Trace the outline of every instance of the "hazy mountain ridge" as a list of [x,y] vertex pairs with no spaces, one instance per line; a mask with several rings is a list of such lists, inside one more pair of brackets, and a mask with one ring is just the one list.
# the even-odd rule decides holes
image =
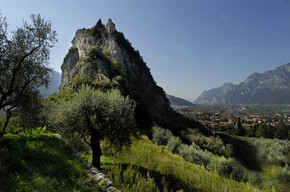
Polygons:
[[51,94],[55,92],[58,92],[59,91],[59,87],[61,82],[61,74],[54,70],[51,70],[51,72],[49,72],[49,77],[50,81],[47,88],[43,87],[40,87],[39,90],[43,98],[45,98],[49,96]]
[[247,79],[238,85],[235,85],[231,83],[225,83],[222,87],[211,89],[202,93],[194,102],[198,104],[290,104],[290,63],[285,64],[285,65],[278,67],[274,70],[270,70],[263,73],[254,73],[247,78]]
[[188,106],[192,106],[194,104],[189,101],[182,98],[167,94],[166,95],[166,96],[169,100],[170,104],[173,108],[178,107]]

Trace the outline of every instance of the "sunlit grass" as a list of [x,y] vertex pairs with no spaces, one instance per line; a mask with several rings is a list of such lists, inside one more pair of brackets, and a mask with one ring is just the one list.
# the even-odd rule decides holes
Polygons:
[[[194,164],[184,161],[182,157],[173,154],[162,147],[159,147],[151,142],[147,137],[143,136],[141,139],[133,139],[132,147],[128,150],[125,150],[113,160],[109,158],[102,158],[103,162],[107,165],[113,162],[125,165],[131,165],[153,173],[159,173],[158,177],[159,176],[171,179],[173,179],[175,183],[169,183],[170,187],[176,189],[184,189],[184,191],[218,191],[216,192],[225,191],[250,191],[248,192],[257,191],[261,190],[254,188],[250,183],[237,182],[231,179],[226,178],[221,176],[215,171],[209,172],[211,171],[206,170],[204,166]],[[270,189],[265,191],[271,191]]]

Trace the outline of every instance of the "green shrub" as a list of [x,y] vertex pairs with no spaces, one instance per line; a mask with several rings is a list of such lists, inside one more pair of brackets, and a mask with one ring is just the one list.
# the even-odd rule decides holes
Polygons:
[[206,166],[210,163],[211,155],[208,151],[204,151],[199,148],[199,146],[198,146],[193,143],[191,146],[183,144],[178,147],[178,154],[182,156],[186,161],[188,161],[192,163],[198,164]]
[[259,161],[263,164],[272,164],[281,166],[285,166],[286,164],[290,164],[289,152],[290,150],[290,141],[288,140],[269,139],[263,138],[254,138],[240,137],[238,138],[249,143],[253,145],[257,150],[257,157]]
[[233,145],[231,144],[226,144],[224,155],[226,157],[231,157],[233,154]]
[[253,176],[249,178],[249,179],[253,185],[257,187],[262,188],[263,184],[263,180],[264,180],[262,176],[259,174],[254,174]]
[[152,141],[157,144],[160,145],[167,145],[168,142],[171,137],[173,136],[170,130],[161,128],[161,127],[154,126],[152,129],[153,132],[152,137]]
[[171,136],[169,140],[168,139],[167,148],[168,150],[173,153],[177,153],[178,152],[177,150],[178,148],[182,143],[181,139],[178,137]]
[[219,136],[215,137],[214,136],[206,137],[200,134],[190,134],[189,138],[190,140],[204,149],[205,149],[213,153],[213,154],[222,155],[227,157],[231,154],[230,151],[226,151],[230,149],[227,149],[226,146],[222,140]]
[[107,174],[108,176],[112,181],[116,187],[122,191],[138,192],[142,191],[143,192],[161,192],[159,191],[167,192],[168,190],[168,186],[167,182],[163,176],[162,181],[160,184],[160,190],[158,187],[154,179],[150,175],[148,171],[146,175],[142,175],[136,167],[135,168],[131,165],[127,166],[126,168],[121,165],[116,165],[109,170]]
[[218,171],[220,175],[226,176],[230,176],[231,172],[232,174],[233,169],[232,164],[228,161],[222,161],[218,167]]
[[217,168],[219,173],[220,174],[224,176],[229,177],[237,181],[241,181],[246,182],[248,181],[248,175],[246,170],[240,165],[235,161],[233,160],[224,160],[226,161],[221,161],[220,166],[219,164]]
[[278,180],[282,183],[289,185],[290,188],[290,168],[287,164],[286,166],[282,168],[282,170],[277,176]]

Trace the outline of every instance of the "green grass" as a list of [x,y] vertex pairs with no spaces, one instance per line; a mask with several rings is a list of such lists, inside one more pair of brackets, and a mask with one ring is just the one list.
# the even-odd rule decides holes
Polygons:
[[19,135],[7,134],[0,142],[0,191],[61,191],[98,191],[94,187],[90,185],[87,176],[87,168],[82,159],[76,157],[69,146],[67,146],[65,142],[49,134],[39,133],[33,133],[31,134],[17,134]]
[[[117,156],[113,160],[107,157],[103,159],[103,163],[107,168],[110,163],[113,173],[116,168],[112,162],[122,167],[125,171],[129,168],[134,167],[134,170],[139,171],[146,178],[146,173],[150,173],[150,177],[154,178],[156,183],[161,183],[162,178],[164,177],[168,184],[170,189],[174,191],[181,189],[185,191],[202,191],[206,192],[213,191],[224,192],[228,191],[230,192],[247,191],[252,192],[261,190],[254,188],[250,183],[237,182],[231,179],[220,176],[215,170],[211,172],[205,169],[204,166],[194,164],[184,161],[182,157],[173,154],[162,147],[159,147],[151,142],[147,137],[143,136],[139,139],[134,139],[131,148],[127,150],[125,150]],[[122,188],[122,186],[118,186],[118,181],[115,186]],[[159,190],[162,190],[162,186],[159,185]],[[264,191],[271,191],[270,188]],[[131,191],[128,188],[126,191]],[[123,180],[122,182],[127,182]],[[113,182],[114,178],[112,178]]]
[[275,186],[278,192],[279,191],[285,192],[289,191],[290,187],[290,179],[289,181],[290,176],[289,173],[289,169],[288,169],[285,174],[284,171],[286,168],[287,167],[283,168],[282,167],[275,165],[264,165],[263,168],[263,172],[261,173],[264,179],[263,184],[266,187],[271,186]]
[[[154,144],[145,136],[141,136],[139,139],[133,138],[131,147],[114,156],[102,156],[102,167],[113,182],[114,186],[124,191],[136,192],[140,191],[147,192],[161,191],[166,192],[171,191],[201,191],[205,192],[214,191],[225,192],[254,191],[261,191],[248,183],[238,182],[231,179],[220,176],[217,171],[208,171],[201,165],[197,165],[186,161],[181,157],[170,152],[163,146],[158,146]],[[7,134],[0,142],[0,191],[98,191],[98,189],[93,187],[87,177],[87,168],[83,160],[75,156],[70,147],[63,141],[49,134],[38,132],[27,134]],[[272,166],[268,167],[263,167],[262,177],[266,186],[275,186],[278,180],[273,179],[273,175],[277,175],[283,172],[281,167],[277,166]],[[91,161],[91,155],[82,154]],[[270,188],[263,191],[271,191]],[[289,179],[285,178],[286,183]]]

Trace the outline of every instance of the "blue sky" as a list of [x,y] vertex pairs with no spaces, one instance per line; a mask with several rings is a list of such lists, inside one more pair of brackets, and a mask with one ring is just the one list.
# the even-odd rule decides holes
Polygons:
[[286,0],[143,0],[49,0],[45,1],[33,0],[0,0],[0,12],[7,17],[10,32],[21,25],[23,20],[29,20],[29,14],[38,13],[52,22],[53,28],[58,32],[58,42],[51,52],[50,66],[57,71],[61,72],[60,67],[77,29],[82,28],[89,28],[95,25],[100,17],[104,24],[110,17],[116,25],[117,30],[123,32],[133,45],[135,49],[139,50],[149,68],[155,80],[167,93],[193,101],[197,97],[205,90],[221,86],[226,82],[239,83],[254,72],[263,72],[285,64],[290,61],[290,2]]

